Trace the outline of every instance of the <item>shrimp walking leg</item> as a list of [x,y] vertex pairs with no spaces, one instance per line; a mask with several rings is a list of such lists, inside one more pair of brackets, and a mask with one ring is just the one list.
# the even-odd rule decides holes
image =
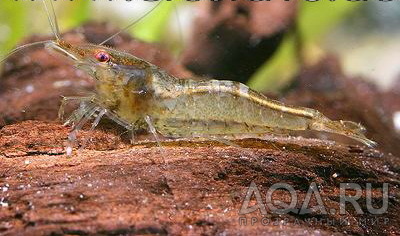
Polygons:
[[135,131],[136,130],[132,129],[130,131],[130,137],[131,135],[130,142],[132,145],[135,143]]
[[108,118],[112,120],[123,127],[130,133],[131,139],[130,139],[131,144],[134,144],[135,142],[135,134],[136,128],[135,124],[131,124],[122,119],[115,114],[109,110],[107,110],[105,114]]
[[[91,128],[89,129],[89,133],[92,133],[93,131],[97,126],[105,114],[106,114],[107,110],[105,109],[101,109],[97,115],[96,114],[92,114],[95,116],[96,116],[96,117],[92,124]],[[89,139],[89,137],[87,137],[83,142],[83,143],[80,148],[80,149],[84,149],[85,145],[86,147],[87,142]]]
[[93,103],[81,102],[79,108],[72,112],[72,113],[66,121],[64,122],[64,126],[71,124],[73,126],[79,122],[84,116],[85,114],[93,108],[97,106]]
[[154,125],[150,116],[145,116],[144,120],[145,120],[149,128],[149,130],[153,135],[156,141],[158,146],[161,147],[162,147],[160,140],[158,136],[157,131]]
[[102,109],[100,107],[92,103],[88,105],[90,106],[88,107],[82,107],[77,110],[81,113],[79,115],[74,117],[76,119],[71,131],[68,136],[67,146],[66,149],[67,155],[71,155],[73,146],[76,142],[76,137],[79,130],[86,124],[88,120],[90,120],[93,115],[100,109]]
[[130,131],[134,130],[135,129],[134,125],[127,122],[119,117],[114,113],[109,110],[107,110],[106,114],[105,114],[108,118],[112,120],[126,129]]
[[62,98],[60,108],[59,106],[58,116],[60,120],[64,120],[64,118],[65,106],[71,101],[93,101],[94,97],[93,96],[87,97],[76,97],[78,96],[65,97],[63,96]]

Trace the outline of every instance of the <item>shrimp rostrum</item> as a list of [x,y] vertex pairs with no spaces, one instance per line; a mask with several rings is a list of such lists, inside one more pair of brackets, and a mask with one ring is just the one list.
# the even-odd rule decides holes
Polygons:
[[158,133],[168,137],[179,137],[183,138],[224,136],[246,134],[260,135],[270,133],[276,130],[308,130],[323,131],[343,135],[361,142],[370,147],[375,145],[374,141],[370,140],[364,136],[364,127],[359,124],[349,121],[335,121],[331,120],[316,110],[307,108],[290,106],[268,98],[243,84],[236,82],[220,80],[205,80],[183,79],[177,78],[167,73],[156,66],[133,55],[103,46],[90,44],[82,45],[73,45],[57,37],[57,40],[46,42],[46,48],[59,53],[71,59],[77,68],[86,72],[95,80],[95,89],[93,95],[81,98],[65,98],[64,102],[70,99],[78,99],[82,103],[66,122],[74,125],[69,139],[74,139],[76,132],[87,122],[95,116],[92,129],[98,124],[102,116],[106,115],[133,133],[139,129],[147,129],[155,135]]

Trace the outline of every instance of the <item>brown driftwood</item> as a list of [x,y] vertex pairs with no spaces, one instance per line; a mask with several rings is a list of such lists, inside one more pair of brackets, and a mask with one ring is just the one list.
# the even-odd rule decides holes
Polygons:
[[[3,121],[0,131],[0,233],[5,235],[24,234],[36,235],[133,234],[211,235],[216,234],[276,234],[281,233],[298,235],[365,234],[398,234],[400,224],[398,214],[400,209],[399,190],[400,159],[390,154],[358,146],[314,139],[296,138],[269,138],[265,141],[253,139],[239,140],[235,142],[239,147],[225,146],[215,142],[200,142],[192,140],[165,141],[161,150],[153,141],[137,145],[130,145],[128,139],[115,124],[104,122],[92,133],[81,131],[78,144],[88,143],[83,150],[75,150],[73,156],[66,157],[64,147],[69,128],[62,126],[56,117],[60,96],[76,94],[76,89],[91,89],[91,81],[76,72],[67,62],[49,56],[42,50],[32,50],[24,52],[24,57],[16,56],[9,60],[0,81],[0,116]],[[247,190],[253,180],[265,200],[265,193],[271,185],[281,182],[292,185],[300,199],[296,207],[300,207],[311,183],[316,183],[327,208],[337,210],[339,206],[339,184],[345,182],[356,183],[364,188],[368,182],[372,184],[373,203],[376,208],[381,207],[383,183],[389,183],[389,205],[387,213],[378,216],[367,213],[365,192],[359,203],[366,214],[358,216],[351,206],[343,216],[336,213],[328,214],[312,211],[304,215],[294,214],[277,215],[269,213],[263,217],[279,224],[253,224],[241,225],[239,212]],[[158,50],[156,46],[133,41],[123,34],[111,43],[137,54],[144,47],[147,53]],[[153,62],[167,68],[172,73],[182,76],[190,74],[181,67],[172,64],[167,53],[160,57],[153,53]],[[103,38],[101,33],[95,34],[99,26],[92,24],[84,27],[85,31],[90,31],[91,41],[97,42]],[[287,193],[278,191],[273,196],[275,200],[289,201]],[[75,33],[65,35],[71,40],[83,40]],[[263,218],[257,211],[245,216]],[[304,90],[299,87],[290,91],[303,94]],[[391,127],[382,125],[382,135]],[[310,207],[316,205],[316,200],[312,197]],[[344,219],[348,220],[349,224],[337,223]],[[144,51],[141,57],[151,60]],[[326,98],[317,101],[334,101]],[[282,220],[290,222],[283,226]],[[304,102],[298,98],[292,101]],[[312,108],[317,105],[308,103]],[[24,121],[34,119],[41,121]],[[330,110],[322,107],[322,111]]]
[[[189,141],[165,142],[163,150],[151,143],[131,147],[117,136],[105,131],[98,131],[94,134],[81,133],[83,137],[93,137],[87,148],[70,157],[65,156],[63,148],[68,129],[58,124],[30,121],[4,127],[0,132],[0,180],[2,203],[0,210],[0,231],[6,234],[147,234],[254,234],[283,232],[298,235],[320,234],[327,235],[335,232],[348,233],[393,234],[398,233],[399,219],[397,213],[400,209],[399,197],[399,158],[372,150],[354,146],[346,146],[307,139],[285,139],[272,141],[246,140],[236,143],[247,148],[226,147],[215,143],[197,143]],[[322,189],[321,196],[329,209],[339,209],[338,186],[341,182],[357,183],[364,187],[366,183],[373,183],[373,201],[379,206],[382,196],[382,183],[389,183],[390,188],[388,213],[378,217],[390,219],[388,223],[357,225],[357,217],[362,217],[371,222],[376,216],[370,214],[359,216],[350,209],[343,217],[337,214],[321,215],[318,211],[303,215],[266,215],[273,221],[286,219],[289,223],[298,220],[299,225],[273,226],[252,225],[240,226],[238,212],[251,181],[255,181],[261,193],[274,183],[284,182],[292,185],[300,198],[304,198],[310,184],[314,182]],[[309,218],[315,218],[322,222],[329,220],[337,222],[343,218],[349,219],[350,225],[329,225],[325,223],[307,223]],[[274,195],[274,199],[287,199],[287,193]],[[359,203],[365,211],[365,197]],[[246,216],[260,217],[260,212]],[[310,206],[317,203],[312,199]]]

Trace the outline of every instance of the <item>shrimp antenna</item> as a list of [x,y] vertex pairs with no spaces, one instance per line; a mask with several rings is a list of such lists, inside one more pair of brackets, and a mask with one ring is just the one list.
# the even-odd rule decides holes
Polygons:
[[[58,41],[59,40],[61,39],[58,25],[57,20],[52,2],[49,0],[50,4],[50,8],[52,13],[51,15],[48,6],[47,8],[46,0],[43,0],[43,2],[52,31]],[[47,40],[43,41],[35,42],[23,45],[22,45],[13,49],[12,51],[7,54],[0,60],[0,64],[2,63],[8,58],[12,55],[26,48],[34,46],[41,45],[51,42],[53,42],[50,40]]]
[[27,44],[23,45],[20,46],[14,49],[10,52],[4,56],[4,58],[0,60],[0,64],[2,63],[8,58],[12,55],[26,48],[38,45],[45,44],[53,41],[49,40],[45,40],[47,41],[41,41]]
[[[43,0],[43,2],[47,15],[52,31],[55,36],[57,40],[61,40],[60,33],[58,25],[57,18],[55,14],[55,11],[52,3],[51,0],[48,0],[48,1],[50,5],[50,9],[51,11],[49,11],[49,9],[46,3],[46,0]],[[51,14],[49,13],[51,12]]]
[[99,44],[100,45],[102,45],[115,37],[121,33],[126,31],[128,29],[136,24],[148,15],[155,10],[162,1],[160,0],[154,7],[139,18],[135,20],[131,23],[116,33],[112,35],[108,38]]

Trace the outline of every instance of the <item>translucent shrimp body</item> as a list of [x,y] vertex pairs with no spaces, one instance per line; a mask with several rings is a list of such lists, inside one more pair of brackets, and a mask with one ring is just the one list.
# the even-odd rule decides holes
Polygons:
[[74,61],[77,67],[84,70],[96,80],[96,88],[93,96],[83,98],[84,105],[67,121],[80,126],[92,116],[96,116],[96,126],[100,117],[104,114],[133,132],[138,129],[147,129],[154,133],[160,133],[165,136],[174,137],[210,137],[243,134],[259,134],[272,133],[282,130],[312,130],[323,131],[340,134],[359,141],[372,147],[376,143],[366,138],[363,133],[365,129],[360,125],[350,121],[332,121],[318,111],[307,108],[289,106],[277,101],[272,100],[240,83],[229,81],[180,79],[170,75],[154,65],[132,55],[101,46],[93,45],[75,46],[59,40],[46,44],[48,48],[67,56]]

